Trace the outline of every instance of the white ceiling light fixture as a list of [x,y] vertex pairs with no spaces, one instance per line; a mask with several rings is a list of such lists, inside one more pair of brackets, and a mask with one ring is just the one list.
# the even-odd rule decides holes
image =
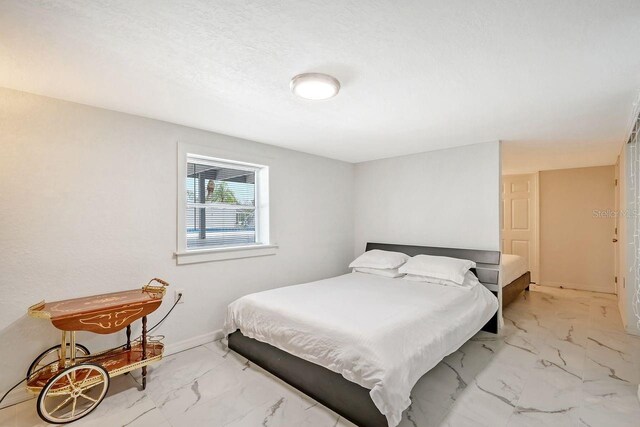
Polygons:
[[290,85],[292,92],[296,95],[302,98],[312,100],[322,100],[331,98],[337,95],[340,89],[340,84],[338,80],[330,75],[319,73],[303,73],[292,78]]

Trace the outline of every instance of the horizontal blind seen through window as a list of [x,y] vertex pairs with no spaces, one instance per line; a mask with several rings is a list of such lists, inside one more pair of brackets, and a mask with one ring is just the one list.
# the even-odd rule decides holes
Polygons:
[[235,169],[233,164],[228,165],[204,162],[200,163],[197,159],[189,159],[187,165],[186,190],[187,203],[185,219],[186,223],[187,249],[199,249],[232,246],[242,246],[256,243],[256,170]]

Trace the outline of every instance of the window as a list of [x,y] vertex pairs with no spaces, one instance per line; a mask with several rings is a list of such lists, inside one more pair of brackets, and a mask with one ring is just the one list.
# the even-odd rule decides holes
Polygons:
[[[210,157],[185,151],[181,156],[179,199],[178,263],[186,263],[264,255],[272,255],[274,246],[269,243],[268,204],[268,168],[265,166]],[[214,252],[213,256],[205,255]]]
[[186,192],[187,200],[185,217],[186,225],[187,249],[196,249],[256,244],[256,178],[257,168],[192,158],[188,158],[186,180]]

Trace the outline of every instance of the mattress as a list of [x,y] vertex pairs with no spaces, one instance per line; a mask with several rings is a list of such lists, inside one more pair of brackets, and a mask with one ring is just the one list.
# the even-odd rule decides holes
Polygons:
[[400,422],[402,412],[411,404],[410,393],[416,382],[446,356],[456,350],[480,330],[497,311],[498,301],[490,291],[481,285],[468,289],[436,285],[356,272],[306,284],[280,288],[245,296],[229,305],[224,328],[225,336],[239,329],[245,336],[267,343],[291,354],[341,374],[345,378],[370,390],[372,400],[381,413],[386,416],[389,426],[395,426]]
[[517,255],[507,254],[501,254],[501,267],[502,287],[506,286],[521,276],[528,271],[528,264],[526,258]]

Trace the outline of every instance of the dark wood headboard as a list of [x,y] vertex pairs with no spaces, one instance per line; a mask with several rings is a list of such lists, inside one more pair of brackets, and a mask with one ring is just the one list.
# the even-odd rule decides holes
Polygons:
[[419,246],[395,244],[377,243],[370,242],[366,244],[366,251],[377,249],[404,253],[410,256],[421,255],[445,256],[447,257],[470,260],[476,262],[477,267],[473,270],[481,283],[491,290],[497,292],[498,288],[499,269],[501,253],[498,251],[450,248]]
[[[410,256],[421,255],[445,256],[447,257],[470,260],[476,262],[477,267],[472,270],[482,284],[494,294],[498,299],[499,289],[499,269],[501,252],[497,251],[434,247],[394,244],[378,243],[367,242],[365,251],[375,250],[374,249],[404,253]],[[498,333],[498,313],[496,313],[483,330],[494,333]]]
[[377,249],[404,253],[410,256],[414,256],[420,254],[438,256],[444,256],[454,258],[471,260],[477,263],[496,265],[500,264],[500,251],[467,249],[435,247],[407,245],[379,243],[373,243],[369,242],[366,246],[366,251]]

